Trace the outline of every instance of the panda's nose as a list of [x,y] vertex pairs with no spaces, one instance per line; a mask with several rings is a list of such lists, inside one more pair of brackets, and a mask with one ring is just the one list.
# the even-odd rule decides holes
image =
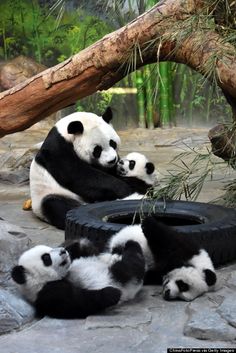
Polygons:
[[114,159],[108,162],[108,164],[115,164],[117,159],[116,160],[116,156]]
[[170,289],[167,289],[164,293],[163,297],[164,297],[165,300],[170,300]]
[[66,250],[64,249],[63,248],[60,252],[60,255],[65,255],[66,254]]
[[119,166],[120,165],[124,165],[124,161],[122,159],[118,161]]

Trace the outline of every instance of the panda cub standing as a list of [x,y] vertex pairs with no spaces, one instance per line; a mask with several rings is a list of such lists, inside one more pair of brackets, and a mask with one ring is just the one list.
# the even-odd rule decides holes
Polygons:
[[98,255],[92,255],[93,251],[93,246],[87,241],[83,240],[84,244],[76,242],[65,248],[53,248],[43,245],[39,245],[24,252],[18,261],[18,265],[13,268],[12,273],[12,277],[17,284],[23,296],[35,306],[37,315],[42,316],[46,315],[57,318],[84,318],[119,302],[132,299],[142,287],[145,270],[145,260],[140,245],[136,242],[131,240],[122,244],[122,251],[118,251],[114,248],[111,252]]

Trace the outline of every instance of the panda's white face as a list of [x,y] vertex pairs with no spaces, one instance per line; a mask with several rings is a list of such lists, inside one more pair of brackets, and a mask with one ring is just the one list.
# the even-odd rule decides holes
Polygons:
[[133,152],[128,154],[124,157],[120,159],[117,165],[117,172],[120,176],[129,177],[135,177],[141,180],[142,180],[148,184],[152,185],[156,182],[157,176],[155,172],[155,166],[147,159],[145,155],[135,152]]
[[60,134],[68,141],[72,142],[76,153],[80,158],[90,164],[98,165],[108,168],[112,167],[118,162],[118,147],[120,144],[120,139],[119,137],[111,125],[106,122],[103,118],[91,113],[77,112],[66,117],[57,122],[56,126]]
[[19,286],[20,290],[25,297],[32,302],[34,302],[36,298],[37,294],[43,286],[45,284],[50,281],[59,280],[63,278],[67,275],[71,262],[70,257],[67,251],[63,247],[57,248],[53,248],[43,245],[38,245],[23,253],[18,261],[18,265],[13,268],[12,273],[12,277]]
[[[164,299],[168,300],[177,299],[181,299],[186,301],[190,301],[208,291],[210,287],[213,288],[213,282],[211,287],[207,283],[207,277],[209,274],[212,278],[215,275],[213,271],[208,269],[204,270],[200,270],[195,268],[191,266],[187,267],[188,266],[184,266],[174,270],[170,272],[164,277],[163,282],[163,295]],[[215,279],[216,282],[216,276]]]

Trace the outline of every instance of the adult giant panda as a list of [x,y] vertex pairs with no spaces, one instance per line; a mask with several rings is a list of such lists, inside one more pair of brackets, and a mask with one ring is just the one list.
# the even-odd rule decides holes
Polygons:
[[[46,315],[58,318],[84,318],[108,307],[116,304],[121,301],[132,299],[142,287],[145,269],[145,260],[140,245],[134,241],[127,241],[124,245],[121,253],[114,252],[97,255],[91,255],[91,248],[89,243],[84,245],[82,252],[79,242],[73,243],[66,249],[64,247],[54,248],[42,245],[38,245],[28,250],[22,254],[16,266],[12,269],[12,277],[18,285],[23,296],[35,306],[37,315],[42,316]],[[86,254],[86,247],[89,249]]]
[[143,220],[142,225],[127,226],[113,236],[108,244],[108,248],[112,249],[117,248],[121,248],[129,239],[139,243],[145,256],[146,266],[146,272],[144,280],[144,284],[163,284],[163,295],[164,299],[169,300],[178,298],[187,301],[191,300],[210,290],[214,290],[217,279],[214,267],[212,261],[207,252],[192,240],[184,237],[173,228],[160,222],[153,216],[148,216]]
[[30,170],[30,188],[33,212],[40,218],[52,224],[61,229],[65,228],[65,219],[67,211],[78,206],[82,203],[90,203],[109,200],[121,199],[132,193],[131,189],[124,181],[119,179],[114,175],[114,171],[118,158],[118,154],[117,149],[120,143],[120,139],[110,123],[112,116],[112,112],[109,106],[101,118],[93,113],[77,112],[67,116],[58,121],[50,131],[32,163]]

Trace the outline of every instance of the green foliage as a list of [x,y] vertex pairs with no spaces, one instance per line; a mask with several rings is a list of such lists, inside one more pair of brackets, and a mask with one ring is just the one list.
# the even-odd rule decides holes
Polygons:
[[112,99],[113,95],[112,93],[106,91],[102,91],[94,94],[79,101],[77,101],[76,106],[76,110],[79,111],[87,111],[94,112],[99,115],[101,115],[110,104]]
[[225,194],[219,198],[217,198],[217,199],[213,201],[218,204],[225,205],[223,206],[229,207],[236,208],[236,179],[234,179],[234,180],[230,182],[225,186],[224,191],[225,189]]
[[210,125],[217,122],[228,122],[231,118],[231,109],[220,89],[217,86],[213,85],[198,73],[192,70],[185,65],[172,63],[172,74],[174,85],[174,103],[177,120],[180,124],[198,125],[199,126],[206,124],[206,123]]
[[56,15],[50,11],[49,7],[40,7],[37,0],[2,0],[0,4],[0,59],[9,59],[21,55],[29,56],[33,58],[37,61],[49,66],[62,61],[90,45],[110,31],[110,27],[100,20],[93,16],[88,16],[84,11],[79,10],[68,13],[65,11],[58,22]]
[[161,186],[155,189],[151,196],[152,199],[176,199],[180,200],[183,199],[196,201],[206,180],[213,180],[216,174],[221,170],[222,174],[228,173],[229,169],[228,165],[214,156],[207,147],[204,151],[198,148],[190,148],[189,146],[187,151],[179,154],[170,164],[172,169],[167,171],[167,173],[161,181]]

